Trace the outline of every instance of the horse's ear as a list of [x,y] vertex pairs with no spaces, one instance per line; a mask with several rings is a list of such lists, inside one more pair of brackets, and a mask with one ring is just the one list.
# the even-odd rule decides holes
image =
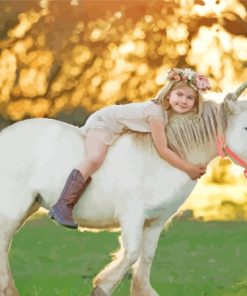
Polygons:
[[236,95],[235,94],[229,93],[224,99],[224,103],[226,104],[227,108],[230,112],[232,114],[236,114],[241,112],[241,109],[239,105],[238,107],[238,105],[235,98],[232,97]]

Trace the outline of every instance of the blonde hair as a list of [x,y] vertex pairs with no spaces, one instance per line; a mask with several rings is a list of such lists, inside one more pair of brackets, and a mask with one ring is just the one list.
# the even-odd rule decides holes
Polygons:
[[192,114],[196,117],[201,115],[202,109],[203,98],[200,93],[193,88],[187,83],[183,81],[169,81],[158,93],[153,99],[153,100],[156,104],[160,104],[164,110],[168,110],[170,106],[168,98],[168,96],[172,90],[178,89],[184,86],[188,86],[191,87],[196,94],[196,99],[195,104],[192,110]]

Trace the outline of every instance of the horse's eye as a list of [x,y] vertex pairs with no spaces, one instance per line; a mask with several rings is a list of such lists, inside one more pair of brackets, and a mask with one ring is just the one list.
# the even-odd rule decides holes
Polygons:
[[247,127],[243,128],[247,131]]

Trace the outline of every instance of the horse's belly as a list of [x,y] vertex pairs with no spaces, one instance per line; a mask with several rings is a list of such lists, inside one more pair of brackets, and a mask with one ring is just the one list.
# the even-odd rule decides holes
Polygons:
[[117,182],[113,183],[103,175],[101,178],[94,176],[92,183],[83,195],[75,209],[73,214],[75,219],[81,226],[89,228],[106,228],[119,227],[118,209],[122,206],[120,201],[124,199],[123,197],[124,193],[118,192],[122,190],[117,187],[119,186]]
[[[105,199],[104,196],[100,195],[96,198],[93,197],[89,195],[85,197],[85,201],[81,203],[78,208],[75,209],[74,214],[74,218],[81,227],[92,228],[102,229],[107,228],[119,228],[119,220],[116,216],[114,204],[113,202],[110,202]],[[91,198],[91,201],[87,200]]]
[[[162,174],[160,178],[150,178],[138,183],[136,179],[132,184],[128,182],[128,187],[123,185],[123,181],[119,184],[115,178],[115,184],[107,184],[107,180],[103,183],[110,186],[91,187],[86,194],[84,199],[75,210],[74,216],[76,220],[81,226],[89,228],[119,228],[119,221],[122,217],[126,218],[133,209],[143,210],[143,215],[147,222],[156,219],[166,220],[177,211],[177,210],[185,201],[195,186],[196,182],[191,180],[187,175],[177,170],[171,172]],[[101,176],[102,180],[105,177]]]

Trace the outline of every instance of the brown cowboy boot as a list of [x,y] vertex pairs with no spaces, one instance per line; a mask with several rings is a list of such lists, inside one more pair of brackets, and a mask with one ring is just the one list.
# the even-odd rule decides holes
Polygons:
[[79,170],[73,169],[68,178],[61,194],[57,202],[50,210],[48,214],[49,216],[61,225],[65,227],[73,229],[77,229],[78,225],[74,223],[72,215],[72,211],[75,205],[79,200],[81,195],[85,190],[91,181],[91,177],[88,178],[86,182],[85,182],[83,177]]

